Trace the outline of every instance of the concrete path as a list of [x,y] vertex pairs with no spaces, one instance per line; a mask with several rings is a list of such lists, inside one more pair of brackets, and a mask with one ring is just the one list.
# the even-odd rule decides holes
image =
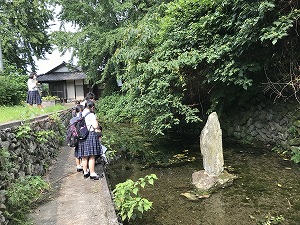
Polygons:
[[[105,225],[119,225],[107,183],[106,178],[105,177],[97,181],[83,178],[83,174],[76,171],[74,152],[72,148],[66,146],[61,148],[56,161],[46,178],[51,184],[54,190],[51,196],[51,200],[46,203],[41,205],[30,214],[30,219],[34,225]],[[99,175],[104,171],[100,165],[96,165],[96,171]]]

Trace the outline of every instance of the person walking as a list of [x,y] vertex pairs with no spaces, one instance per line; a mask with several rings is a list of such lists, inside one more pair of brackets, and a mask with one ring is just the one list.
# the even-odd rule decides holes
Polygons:
[[86,101],[86,106],[82,113],[82,116],[86,118],[85,119],[86,125],[89,131],[87,138],[83,140],[80,140],[78,144],[78,153],[77,157],[80,157],[82,160],[82,164],[84,176],[84,178],[88,178],[89,177],[94,180],[98,180],[103,176],[99,176],[95,171],[95,167],[96,157],[102,155],[102,149],[97,132],[100,132],[99,126],[98,122],[94,113],[95,106],[95,102],[91,100]]
[[77,110],[78,109],[77,106],[81,106],[79,107],[82,108],[82,110],[80,112],[80,117],[82,112],[84,108],[84,107],[79,100],[76,100],[75,103],[75,105],[72,109],[72,117],[76,117],[78,113]]
[[38,107],[43,111],[44,111],[41,104],[42,104],[41,96],[40,95],[38,91],[38,87],[39,83],[38,83],[36,75],[38,75],[34,72],[31,72],[29,76],[29,78],[27,82],[28,90],[27,98],[26,101],[32,108],[33,104],[37,104]]
[[81,104],[85,107],[86,102],[89,100],[95,101],[95,94],[92,92],[88,92],[85,98],[80,104]]

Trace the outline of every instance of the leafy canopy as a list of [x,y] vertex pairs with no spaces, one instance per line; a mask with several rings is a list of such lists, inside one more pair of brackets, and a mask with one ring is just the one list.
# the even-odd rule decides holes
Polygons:
[[38,58],[43,58],[46,52],[51,52],[51,45],[49,36],[47,33],[50,26],[48,22],[53,19],[53,13],[50,7],[51,0],[33,0],[29,1],[23,0],[0,0],[0,39],[4,62],[4,67],[14,66],[25,71],[27,70],[27,66],[29,65],[35,69],[34,55]]
[[[200,121],[201,111],[221,110],[222,106],[237,102],[245,103],[246,99],[258,93],[262,94],[267,82],[288,81],[299,69],[297,61],[298,55],[297,28],[296,24],[300,14],[298,3],[272,0],[259,0],[253,1],[233,0],[185,0],[163,1],[142,0],[114,1],[79,1],[61,0],[57,2],[62,5],[61,19],[79,26],[78,32],[72,33],[59,32],[54,35],[57,45],[76,49],[82,68],[87,72],[90,81],[106,86],[105,96],[114,102],[104,101],[107,116],[115,115],[115,120],[128,119],[136,122],[156,133],[160,134],[183,123],[196,123]],[[120,91],[116,88],[116,80],[122,80],[123,85]],[[297,84],[298,80],[294,77],[293,82]],[[289,47],[294,51],[286,51]],[[267,89],[272,93],[274,89]]]

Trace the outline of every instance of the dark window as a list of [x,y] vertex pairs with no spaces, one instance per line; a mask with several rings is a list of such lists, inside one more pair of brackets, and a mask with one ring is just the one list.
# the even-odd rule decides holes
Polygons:
[[65,99],[66,98],[65,93],[65,82],[61,81],[62,82],[54,82],[49,84],[50,95],[51,94],[53,96],[57,96],[61,99]]

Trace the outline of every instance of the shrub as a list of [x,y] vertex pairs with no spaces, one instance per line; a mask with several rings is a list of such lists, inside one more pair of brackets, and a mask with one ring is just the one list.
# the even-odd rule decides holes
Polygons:
[[145,178],[140,178],[135,182],[129,179],[125,182],[117,184],[113,192],[114,196],[114,200],[118,211],[118,213],[121,217],[123,221],[132,219],[133,221],[137,217],[141,218],[144,211],[150,210],[152,206],[152,202],[145,198],[142,198],[139,193],[140,188],[144,188],[147,182],[152,185],[154,184],[154,179],[158,179],[155,174],[151,174],[144,177]]
[[30,138],[32,129],[31,129],[30,125],[26,123],[27,124],[24,124],[20,126],[17,127],[16,132],[16,137],[19,138],[26,138],[24,139]]
[[292,153],[291,160],[295,162],[296,163],[300,163],[300,150],[297,148],[292,148],[291,151],[292,149]]
[[56,134],[55,133],[53,130],[40,130],[42,131],[38,131],[34,134],[37,139],[39,143],[44,144],[48,142],[50,140],[55,137]]
[[21,104],[21,102],[26,100],[27,92],[27,81],[28,77],[17,73],[11,73],[9,74],[1,74],[0,77],[0,81],[1,85],[0,86],[0,105],[17,105]]
[[59,97],[55,96],[47,95],[49,96],[46,96],[42,97],[42,100],[59,100]]
[[131,101],[133,101],[133,99],[128,96],[124,96],[117,94],[112,94],[114,95],[104,97],[99,101],[98,101],[96,106],[97,112],[101,118],[107,121],[112,122],[118,123],[119,122],[129,122],[133,120],[137,117],[137,111],[131,107]]

